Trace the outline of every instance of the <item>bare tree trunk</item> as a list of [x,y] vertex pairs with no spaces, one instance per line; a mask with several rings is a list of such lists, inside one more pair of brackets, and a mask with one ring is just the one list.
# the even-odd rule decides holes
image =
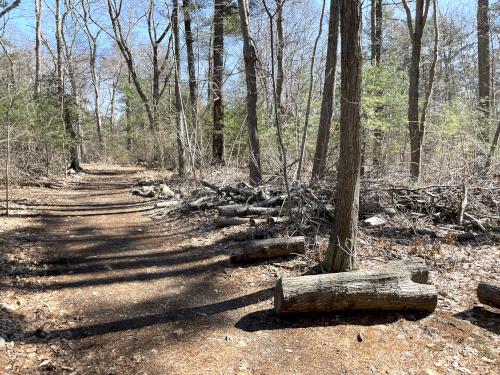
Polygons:
[[80,149],[77,137],[77,133],[73,124],[69,107],[70,103],[66,103],[65,97],[64,86],[63,54],[64,43],[63,38],[64,38],[63,31],[63,20],[61,14],[61,0],[56,0],[55,5],[55,16],[56,28],[55,32],[56,44],[56,62],[57,84],[57,90],[60,103],[61,117],[64,122],[66,131],[70,139],[70,167],[76,171],[81,170],[80,163]]
[[155,121],[155,117],[148,98],[142,87],[141,83],[138,77],[134,64],[133,56],[123,32],[120,21],[121,5],[116,4],[115,0],[107,0],[108,13],[110,17],[112,27],[115,41],[116,42],[128,68],[132,82],[144,106],[148,119],[149,126],[154,133],[156,132]]
[[197,117],[197,110],[198,92],[195,67],[195,60],[193,46],[193,38],[191,26],[190,10],[191,2],[190,0],[183,0],[183,7],[184,21],[185,35],[187,58],[189,81],[189,92],[191,115],[191,124],[194,133],[195,149],[197,153],[201,150],[202,133]]
[[180,44],[179,35],[178,12],[179,11],[178,0],[173,0],[173,7],[174,5],[172,16],[174,43],[175,67],[174,81],[175,89],[175,97],[176,119],[177,136],[178,156],[178,173],[181,177],[185,175],[185,155],[184,142],[185,138],[183,122],[182,102],[180,84]]
[[498,143],[500,135],[500,121],[498,121],[495,134],[494,135],[487,159],[485,166],[485,170],[487,174],[491,166],[493,157],[495,153]]
[[109,120],[110,132],[114,134],[116,130],[115,123],[115,116],[116,98],[116,94],[118,90],[118,87],[121,76],[122,69],[122,65],[120,64],[117,74],[116,79],[113,80],[111,88],[110,110],[110,116]]
[[34,91],[34,97],[38,99],[40,92],[40,74],[41,52],[41,46],[42,32],[41,28],[42,24],[42,13],[43,9],[42,4],[42,0],[35,0],[35,68]]
[[249,32],[249,10],[247,0],[238,0],[241,29],[243,38],[243,52],[245,64],[245,71],[247,90],[247,121],[249,137],[249,143],[250,155],[249,159],[250,179],[251,184],[256,186],[260,185],[262,181],[260,155],[260,148],[258,132],[257,105],[257,99],[256,54]]
[[[129,94],[127,94],[125,99],[125,103],[126,109],[125,107],[126,121],[126,131],[127,137],[126,142],[127,150],[131,152],[132,146],[132,134],[131,113],[131,105],[130,101]],[[129,71],[128,76],[128,82],[130,85],[131,81],[131,76]]]
[[489,43],[490,39],[489,16],[489,0],[478,0],[477,11],[477,26],[478,48],[478,61],[479,83],[479,100],[483,118],[481,118],[482,125],[481,128],[481,135],[487,143],[489,140],[489,134],[490,100],[490,83],[491,77],[490,54],[490,47]]
[[432,0],[433,8],[433,16],[434,38],[434,42],[432,56],[432,61],[429,70],[428,86],[427,86],[421,111],[420,127],[419,131],[420,143],[421,147],[422,147],[424,140],[427,115],[429,102],[432,95],[437,64],[439,48],[439,26],[438,15],[437,0]]
[[213,125],[212,156],[212,163],[218,165],[224,165],[224,116],[223,93],[223,84],[224,64],[223,60],[224,50],[224,18],[225,0],[215,0],[213,23],[213,73],[212,86],[213,108]]
[[[274,124],[277,132],[280,154],[280,158],[283,164],[283,176],[288,198],[287,201],[289,213],[292,209],[291,196],[288,175],[288,171],[287,156],[284,142],[282,134],[282,130],[279,113],[280,109],[280,99],[278,91],[277,82],[280,78],[280,74],[283,74],[283,70],[278,69],[278,76],[275,80],[275,63],[274,58],[275,54],[274,41],[274,30],[273,26],[274,20],[273,21],[274,16],[269,9],[265,0],[262,1],[269,19],[270,29],[271,59],[271,73],[273,97],[273,106]],[[282,4],[281,0],[276,0],[277,12],[278,19],[281,11]],[[282,60],[283,56],[281,54],[281,63],[280,61],[280,57],[277,57],[278,68],[280,64],[284,64]],[[278,50],[284,46],[279,46],[280,42],[278,37]],[[280,79],[284,79],[282,75]],[[281,34],[284,32],[281,29]]]
[[284,0],[275,0],[277,9],[276,14],[277,50],[276,48],[277,68],[276,87],[277,101],[278,111],[282,111],[282,97],[284,81],[284,49],[285,45],[283,27],[283,10]]
[[341,101],[340,152],[335,203],[334,223],[325,260],[325,267],[330,272],[349,271],[354,269],[357,260],[356,249],[356,235],[359,206],[359,189],[361,157],[361,77],[362,58],[360,40],[360,33],[361,11],[357,1],[347,0],[340,0],[340,11],[342,15],[340,24],[342,41],[341,46]]
[[[382,7],[383,5],[382,0],[372,0],[371,11],[371,59],[372,65],[379,66],[381,63],[382,35],[382,20],[383,12]],[[373,132],[374,139],[373,154],[373,159],[372,159],[374,171],[378,172],[381,164],[382,150],[382,144],[384,137],[384,131],[378,126]],[[377,113],[382,111],[382,107],[376,108]],[[376,95],[382,95],[381,92]]]
[[91,46],[90,59],[90,67],[93,86],[94,92],[94,108],[96,124],[96,128],[98,137],[99,145],[102,149],[103,144],[102,129],[101,113],[100,108],[100,92],[98,79],[97,74],[96,65],[97,43],[97,38]]
[[317,47],[320,38],[322,33],[323,20],[326,0],[323,0],[319,26],[319,31],[314,43],[311,61],[310,71],[309,78],[309,88],[307,101],[305,113],[305,118],[303,131],[300,150],[298,165],[297,169],[296,178],[299,182],[301,180],[301,176],[304,158],[305,156],[305,146],[307,138],[307,134],[309,122],[310,112],[312,97],[312,92],[314,84],[314,69]]
[[7,148],[6,153],[7,153],[5,161],[5,193],[6,205],[5,212],[6,216],[9,216],[9,207],[10,199],[9,195],[10,191],[10,157],[11,152],[10,133],[10,123],[8,117],[7,120]]
[[421,157],[423,137],[419,115],[419,94],[420,72],[421,49],[423,33],[431,0],[416,0],[416,9],[414,26],[411,13],[407,0],[403,0],[403,4],[407,15],[407,23],[411,40],[412,47],[411,62],[409,73],[409,82],[408,122],[410,137],[410,177],[413,182],[418,182],[420,178],[421,168]]
[[325,72],[325,76],[320,116],[320,121],[319,125],[311,180],[311,184],[322,178],[325,170],[330,133],[334,102],[333,104],[336,76],[337,54],[339,27],[339,0],[330,0],[330,7],[329,30]]

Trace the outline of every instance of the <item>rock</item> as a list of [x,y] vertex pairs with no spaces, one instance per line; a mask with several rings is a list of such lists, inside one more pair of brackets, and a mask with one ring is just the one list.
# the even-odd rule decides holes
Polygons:
[[142,187],[138,188],[132,190],[132,194],[141,196],[142,197],[154,197],[155,195],[155,186],[140,186]]
[[158,196],[162,198],[171,198],[175,197],[175,193],[165,184],[160,184],[158,187]]
[[184,334],[184,330],[181,328],[179,329],[174,331],[174,334],[178,336],[180,336]]
[[16,308],[8,304],[4,303],[0,303],[0,310],[4,311],[5,312],[10,314],[15,312],[16,310]]
[[362,332],[358,332],[357,337],[357,341],[360,342],[364,341],[364,336]]
[[387,220],[380,216],[373,216],[364,220],[364,223],[367,224],[372,227],[382,226],[386,224],[387,222]]
[[392,217],[393,216],[397,214],[396,208],[395,210],[393,207],[387,207],[385,208],[384,209],[384,213],[387,215]]
[[7,341],[1,336],[0,337],[0,349],[2,349],[7,345]]

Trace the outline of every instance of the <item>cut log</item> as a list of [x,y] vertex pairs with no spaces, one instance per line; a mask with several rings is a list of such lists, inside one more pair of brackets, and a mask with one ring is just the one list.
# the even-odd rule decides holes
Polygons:
[[268,223],[267,219],[263,218],[250,218],[249,222],[251,226],[256,226],[263,225]]
[[270,207],[278,205],[282,205],[285,200],[286,200],[287,196],[286,194],[282,194],[268,199],[258,203],[257,206],[262,207]]
[[366,270],[339,273],[283,278],[277,282],[274,301],[276,313],[280,315],[309,312],[326,312],[364,310],[381,310],[392,311],[409,310],[433,312],[437,303],[437,291],[433,285],[422,284],[428,280],[428,271],[422,259],[418,258],[412,258],[404,261],[391,262],[385,266]]
[[266,220],[268,224],[274,224],[287,222],[287,221],[291,219],[288,217],[268,217]]
[[245,215],[266,215],[270,216],[275,215],[279,215],[281,211],[282,210],[278,207],[279,208],[273,207],[260,207],[248,206],[247,211],[246,210]]
[[225,206],[218,207],[219,215],[221,216],[232,217],[236,216],[257,215],[279,215],[280,211],[280,208],[272,207],[261,207],[241,205],[229,205]]
[[244,215],[247,211],[247,206],[245,205],[229,205],[225,206],[222,206],[218,207],[218,211],[220,216],[231,217]]
[[226,227],[239,225],[246,224],[250,222],[250,219],[246,218],[234,217],[217,217],[214,221],[215,227],[218,228],[222,228]]
[[230,258],[231,262],[235,263],[253,261],[265,259],[269,259],[294,254],[303,254],[305,250],[304,236],[296,236],[298,237],[280,238],[275,238],[251,241],[248,241],[240,253],[232,254]]
[[488,305],[496,308],[500,308],[500,284],[486,281],[479,282],[477,289],[477,296],[479,300],[482,304]]

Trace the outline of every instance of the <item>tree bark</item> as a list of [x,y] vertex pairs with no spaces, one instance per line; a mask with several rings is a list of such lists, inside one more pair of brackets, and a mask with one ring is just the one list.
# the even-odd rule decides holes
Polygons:
[[485,169],[486,173],[488,172],[491,166],[493,158],[494,155],[497,147],[500,135],[500,119],[497,124],[496,130],[490,148],[486,163],[485,165]]
[[421,157],[423,137],[423,131],[419,116],[419,94],[420,72],[421,49],[423,33],[431,0],[416,0],[415,20],[413,23],[411,12],[407,0],[403,0],[403,4],[407,15],[407,23],[411,41],[412,48],[411,61],[409,72],[409,92],[408,115],[408,122],[410,138],[410,177],[413,182],[417,183],[420,179],[421,167]]
[[[69,143],[70,161],[69,167],[77,171],[81,171],[80,162],[80,148],[78,142],[78,134],[73,123],[69,106],[65,97],[64,86],[64,79],[63,60],[64,46],[63,23],[63,18],[61,14],[61,0],[56,0],[55,5],[55,19],[56,27],[55,31],[56,47],[56,62],[57,90],[60,104],[61,116],[64,123],[66,132],[70,139]],[[74,104],[77,104],[74,90],[76,88],[72,84]],[[71,71],[71,63],[69,60],[68,67]],[[69,54],[67,59],[70,59]]]
[[304,237],[298,236],[299,237],[281,238],[276,238],[260,240],[256,240],[247,242],[241,252],[231,255],[230,259],[233,263],[254,261],[279,257],[292,255],[293,254],[303,254],[305,251]]
[[179,7],[178,0],[173,0],[173,10],[172,17],[174,40],[175,70],[174,78],[175,94],[176,122],[178,154],[178,172],[179,176],[185,176],[185,153],[184,142],[185,138],[183,122],[182,102],[180,84],[180,43],[179,36],[178,13]]
[[279,215],[282,211],[286,212],[280,208],[282,207],[260,207],[256,206],[236,205],[230,205],[226,206],[222,206],[218,207],[218,212],[220,216],[232,217],[236,216],[255,215]]
[[256,64],[257,59],[256,52],[250,37],[249,28],[249,12],[247,0],[238,0],[240,20],[243,42],[243,52],[245,64],[245,71],[247,90],[247,121],[249,137],[249,144],[250,154],[249,159],[250,183],[255,186],[260,185],[262,181],[260,155],[260,148],[258,132],[257,105],[257,87]]
[[222,228],[232,226],[234,226],[251,223],[249,218],[231,217],[218,217],[214,219],[214,223],[216,228]]
[[90,5],[83,0],[81,2],[83,27],[86,35],[89,49],[89,58],[90,72],[94,97],[94,112],[96,124],[96,129],[98,137],[99,145],[102,151],[103,146],[102,127],[100,104],[100,90],[96,65],[98,44],[98,40],[101,30],[99,30],[94,34],[91,29],[89,22]]
[[277,63],[277,72],[276,83],[277,109],[280,113],[282,110],[282,97],[284,81],[284,52],[285,44],[283,28],[283,7],[284,3],[283,0],[275,0],[276,5],[277,9],[276,17],[277,47],[276,57]]
[[393,272],[389,270],[363,270],[360,271],[286,278],[280,279],[276,285],[274,302],[276,313],[281,315],[311,312],[335,312],[364,310],[403,311],[407,310],[431,312],[435,310],[437,303],[437,292],[435,286],[415,282],[397,270]]
[[419,132],[420,143],[420,147],[422,147],[424,140],[426,123],[428,107],[433,91],[439,48],[439,26],[438,15],[437,0],[432,0],[433,6],[433,15],[434,37],[434,41],[431,64],[429,70],[428,86],[427,87],[424,95],[424,99],[421,111],[420,127]]
[[317,47],[320,38],[322,33],[323,25],[324,12],[326,3],[326,0],[322,0],[322,8],[320,17],[320,21],[318,34],[315,40],[312,53],[310,69],[309,78],[309,85],[307,101],[306,105],[304,126],[303,131],[300,150],[296,178],[300,182],[301,180],[302,168],[305,155],[305,146],[307,138],[307,134],[309,123],[310,112],[312,96],[312,92],[314,84],[314,67],[316,55]]
[[[372,65],[379,66],[381,63],[382,37],[383,32],[382,23],[383,10],[382,7],[383,5],[382,0],[372,0],[371,9],[371,61]],[[382,145],[384,137],[384,131],[378,127],[373,132],[374,141],[373,152],[373,168],[376,173],[378,173],[380,168],[382,155]],[[381,112],[383,108],[376,108],[376,112]],[[377,95],[383,95],[380,91]]]
[[478,48],[478,61],[479,83],[479,103],[483,118],[481,120],[482,124],[481,129],[481,135],[487,143],[489,140],[489,130],[490,104],[490,83],[491,77],[490,54],[490,49],[489,6],[489,0],[478,0],[477,11],[477,26]]
[[319,179],[323,178],[325,170],[333,111],[333,104],[336,76],[337,55],[339,26],[339,0],[331,0],[330,5],[329,31],[328,40],[323,93],[321,108],[319,125],[312,171],[311,184],[313,184]]
[[341,28],[342,45],[341,50],[341,101],[340,150],[335,205],[334,223],[325,260],[325,267],[329,272],[350,271],[355,267],[356,259],[356,235],[359,206],[359,186],[361,159],[361,72],[362,61],[360,39],[360,30],[361,13],[359,5],[356,1],[340,0]]
[[34,91],[34,96],[36,100],[39,96],[40,92],[40,80],[41,58],[41,51],[42,29],[42,18],[43,6],[42,0],[35,0],[35,68]]
[[491,282],[484,281],[480,282],[477,288],[477,296],[479,301],[483,304],[491,306],[496,308],[500,308],[500,284]]
[[[283,36],[282,13],[283,2],[280,0],[276,0],[277,12],[277,20],[278,36],[278,47],[277,61],[278,67],[277,77],[275,79],[274,42],[274,16],[267,5],[266,0],[263,0],[263,4],[269,19],[270,30],[271,68],[271,74],[273,101],[273,109],[274,125],[276,129],[280,155],[280,160],[283,165],[282,169],[283,173],[283,177],[288,198],[291,195],[288,174],[287,153],[283,138],[281,122],[280,123],[281,101],[282,87],[284,78],[283,65]],[[291,201],[289,198],[288,203],[288,207],[291,211]]]
[[193,130],[196,152],[200,152],[202,149],[201,145],[202,137],[202,133],[199,127],[197,106],[198,96],[198,92],[196,76],[195,61],[193,46],[193,37],[191,25],[191,0],[183,0],[183,5],[184,23],[186,47],[188,69],[189,81],[189,90],[191,125]]
[[213,110],[213,124],[212,155],[212,163],[216,165],[224,165],[224,116],[223,93],[223,86],[224,64],[223,60],[224,52],[224,14],[226,0],[215,0],[213,23],[213,64],[212,68],[213,73],[212,86]]

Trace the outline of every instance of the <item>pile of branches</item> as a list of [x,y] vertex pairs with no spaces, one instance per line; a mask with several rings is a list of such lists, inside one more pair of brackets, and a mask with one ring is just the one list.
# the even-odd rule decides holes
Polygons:
[[455,224],[459,226],[473,226],[482,231],[498,228],[500,220],[499,212],[500,206],[500,188],[490,186],[482,187],[471,187],[455,185],[456,186],[433,186],[418,188],[411,188],[391,187],[385,190],[385,195],[389,197],[392,206],[399,212],[416,217],[429,218],[433,224]]
[[[332,221],[335,209],[334,204],[335,191],[332,187],[319,185],[313,188],[299,185],[291,186],[290,197],[281,188],[270,186],[253,187],[243,182],[232,185],[217,185],[203,180],[188,194],[179,190],[171,190],[164,181],[139,187],[150,197],[169,198],[165,200],[156,202],[156,207],[161,209],[163,215],[176,211],[186,212],[210,209],[218,209],[220,218],[216,220],[216,226],[238,225],[247,222],[254,224],[286,221],[304,229],[308,226],[329,225]],[[472,227],[484,231],[498,229],[499,218],[500,189],[490,186],[481,187],[451,186],[432,186],[417,188],[386,186],[367,184],[361,188],[359,216],[368,226],[384,225],[388,216],[399,214],[412,218],[420,218],[433,224],[451,224],[466,230]]]

